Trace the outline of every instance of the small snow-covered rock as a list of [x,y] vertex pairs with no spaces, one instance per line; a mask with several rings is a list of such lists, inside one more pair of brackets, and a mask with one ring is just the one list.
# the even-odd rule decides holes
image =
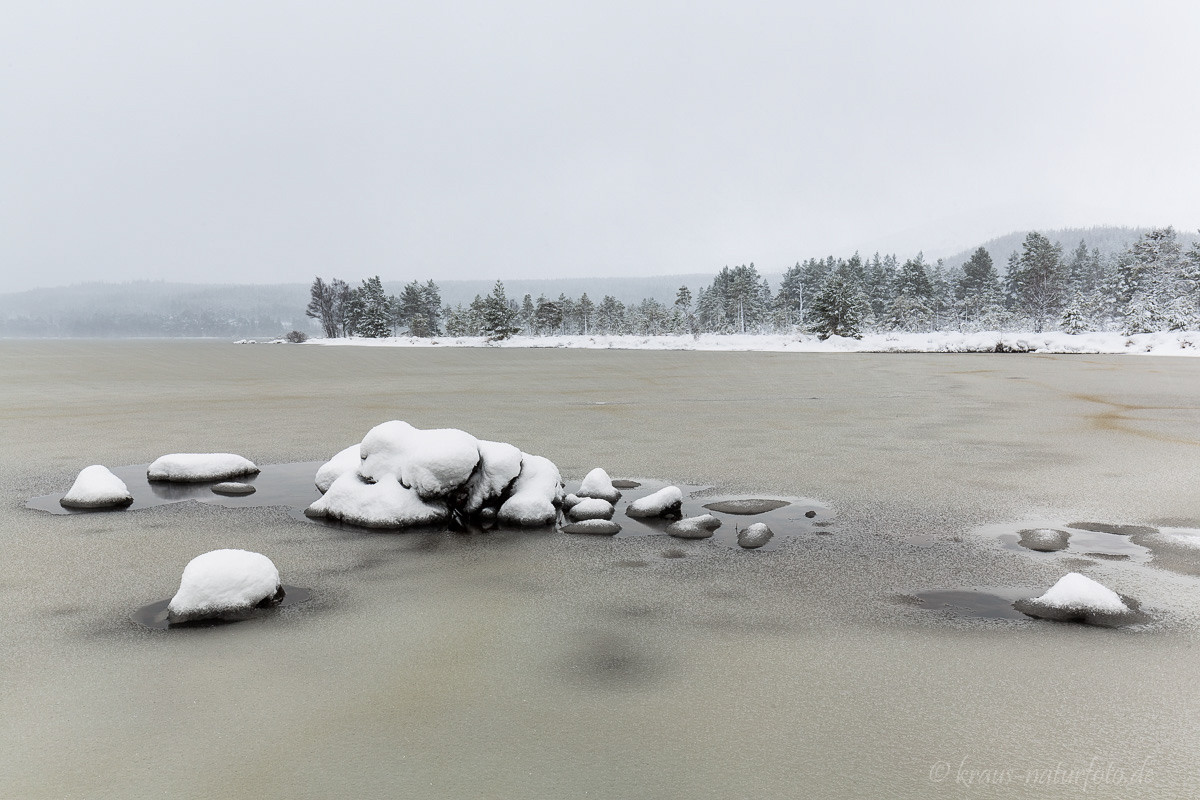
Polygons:
[[325,493],[336,479],[347,472],[356,472],[361,463],[361,445],[356,443],[342,450],[319,468],[315,476],[315,485],[319,492]]
[[628,516],[636,518],[663,517],[679,517],[682,505],[682,492],[678,487],[668,486],[660,490],[630,503],[626,511]]
[[304,514],[313,518],[329,518],[365,527],[378,528],[398,528],[439,523],[448,519],[449,513],[445,503],[423,500],[414,489],[403,487],[393,475],[373,482],[367,480],[355,472],[348,472],[336,479],[325,494],[306,509]]
[[612,535],[620,532],[621,528],[620,524],[610,520],[600,519],[590,519],[585,521],[574,522],[563,526],[562,531],[571,534]]
[[67,508],[94,509],[127,506],[132,503],[133,498],[124,482],[103,465],[92,465],[82,469],[70,489],[60,501],[60,505]]
[[721,525],[721,520],[712,515],[707,514],[699,516],[682,519],[672,523],[666,528],[666,532],[673,537],[688,539],[697,539],[710,538]]
[[1115,592],[1094,580],[1073,571],[1067,574],[1041,596],[1016,601],[1013,605],[1016,609],[1029,616],[1057,621],[1080,622],[1111,627],[1143,621],[1147,618]]
[[615,504],[621,497],[621,492],[614,487],[608,474],[604,469],[597,467],[588,473],[583,480],[579,489],[576,493],[581,498],[592,498],[604,500],[611,504]]
[[557,517],[557,507],[561,502],[563,495],[561,476],[555,464],[544,457],[524,454],[520,473],[513,484],[510,496],[499,509],[498,518],[502,523],[526,526],[551,525]]
[[753,549],[761,547],[768,543],[773,536],[773,532],[767,524],[763,523],[755,523],[738,532],[737,541],[738,545],[746,549]]
[[573,493],[570,493],[565,495],[562,501],[562,505],[563,509],[568,511],[584,499]]
[[249,474],[257,474],[260,470],[253,462],[239,455],[227,453],[177,453],[162,456],[154,461],[149,467],[147,475],[149,481],[196,482],[217,481]]
[[179,589],[168,605],[168,618],[172,623],[217,617],[233,612],[242,611],[273,600],[281,600],[283,593],[278,571],[270,559],[261,554],[238,549],[220,549],[203,554],[191,560],[184,569]]
[[253,485],[240,482],[222,482],[211,487],[211,491],[217,494],[231,496],[241,496],[255,493],[256,489]]
[[610,520],[614,513],[614,507],[608,500],[593,498],[581,499],[581,500],[568,509],[567,514],[573,521],[578,521],[598,519]]

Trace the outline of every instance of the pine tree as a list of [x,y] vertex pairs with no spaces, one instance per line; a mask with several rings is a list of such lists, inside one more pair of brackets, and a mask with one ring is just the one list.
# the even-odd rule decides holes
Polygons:
[[794,266],[788,269],[784,274],[777,294],[774,303],[780,322],[784,327],[789,329],[794,326],[803,325],[805,313],[804,276],[804,269],[798,261]]
[[1049,320],[1057,319],[1067,299],[1067,275],[1061,259],[1061,245],[1053,244],[1041,233],[1034,231],[1028,234],[1022,246],[1023,250],[1017,262],[1015,274],[1009,275],[1016,310],[1028,316],[1037,332],[1042,331]]
[[583,335],[589,335],[592,331],[593,321],[595,314],[595,305],[585,292],[581,296],[577,306],[578,316]]
[[392,313],[391,300],[384,290],[379,275],[363,280],[361,286],[355,291],[357,295],[355,329],[357,334],[369,338],[385,338],[392,334]]
[[502,281],[497,280],[491,293],[487,297],[480,299],[477,295],[478,311],[480,318],[480,329],[482,334],[493,341],[506,339],[520,332],[520,328],[516,325],[517,311],[509,304]]
[[812,305],[813,331],[823,340],[835,335],[844,337],[861,338],[863,325],[870,312],[870,305],[865,295],[855,284],[851,277],[841,273],[835,273],[828,278],[813,298]]

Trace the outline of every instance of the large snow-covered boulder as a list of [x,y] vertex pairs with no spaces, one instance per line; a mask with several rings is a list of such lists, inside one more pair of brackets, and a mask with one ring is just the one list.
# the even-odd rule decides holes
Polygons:
[[356,443],[340,451],[318,469],[315,478],[315,486],[321,493],[325,493],[336,479],[345,473],[358,471],[361,461],[361,444]]
[[464,431],[453,429],[421,430],[403,421],[389,421],[371,429],[360,444],[344,449],[319,469],[315,481],[323,495],[304,512],[310,517],[334,519],[365,527],[390,528],[463,522],[467,518],[486,523],[497,517],[502,522],[525,525],[551,524],[556,518],[563,488],[557,468],[547,459],[526,454],[511,444],[477,439]]
[[500,522],[525,526],[547,525],[554,522],[563,497],[563,487],[560,472],[550,460],[543,457],[523,454],[521,471],[512,486],[511,495],[500,508],[498,518]]
[[668,486],[651,494],[630,503],[626,510],[627,515],[634,518],[671,517],[678,519],[681,515],[682,499],[682,492],[677,486]]
[[168,604],[168,621],[182,622],[219,617],[281,600],[283,596],[278,570],[269,558],[261,554],[238,549],[220,549],[203,554],[191,560],[184,569],[179,589]]
[[114,508],[131,505],[133,498],[124,482],[103,465],[93,465],[85,468],[80,472],[70,489],[60,501],[61,506],[68,508],[89,509]]
[[149,467],[147,475],[149,481],[194,482],[219,481],[244,475],[257,474],[260,470],[253,462],[239,455],[227,453],[177,453],[162,456],[154,461]]
[[597,467],[589,472],[582,481],[580,488],[576,493],[580,498],[592,498],[604,500],[614,505],[621,497],[621,492],[613,487],[610,477],[604,469]]
[[1079,573],[1072,572],[1065,575],[1041,596],[1016,601],[1013,607],[1027,615],[1037,618],[1068,622],[1080,622],[1111,627],[1144,621],[1146,617],[1132,603],[1100,583]]

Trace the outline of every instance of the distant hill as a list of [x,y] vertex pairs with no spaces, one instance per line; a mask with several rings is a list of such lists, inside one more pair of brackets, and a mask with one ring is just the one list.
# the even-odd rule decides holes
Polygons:
[[[1089,251],[1097,247],[1103,255],[1108,256],[1123,252],[1150,228],[1098,226],[1089,228],[1039,229],[1052,242],[1062,243],[1064,255],[1069,255],[1078,245],[1081,240],[1086,242]],[[982,246],[989,252],[998,271],[1003,275],[1009,256],[1014,252],[1020,252],[1022,244],[1030,230],[1009,233],[962,251],[944,259],[944,265],[949,268],[959,266],[966,262],[978,247]],[[1178,231],[1178,238],[1186,250],[1193,242],[1200,241],[1200,235],[1195,232]]]

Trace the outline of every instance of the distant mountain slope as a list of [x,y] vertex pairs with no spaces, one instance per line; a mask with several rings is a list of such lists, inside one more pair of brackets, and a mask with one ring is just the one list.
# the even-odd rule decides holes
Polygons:
[[[1064,255],[1069,255],[1078,245],[1081,240],[1085,242],[1089,250],[1097,248],[1105,255],[1112,255],[1124,251],[1150,228],[1098,226],[1089,228],[1039,229],[1052,242],[1062,243]],[[1003,274],[1010,254],[1021,250],[1022,243],[1030,231],[1026,230],[1009,233],[962,251],[944,260],[945,267],[962,266],[979,246],[984,247],[990,254],[998,270]],[[1193,231],[1177,231],[1179,240],[1185,249],[1200,239],[1200,235]]]

